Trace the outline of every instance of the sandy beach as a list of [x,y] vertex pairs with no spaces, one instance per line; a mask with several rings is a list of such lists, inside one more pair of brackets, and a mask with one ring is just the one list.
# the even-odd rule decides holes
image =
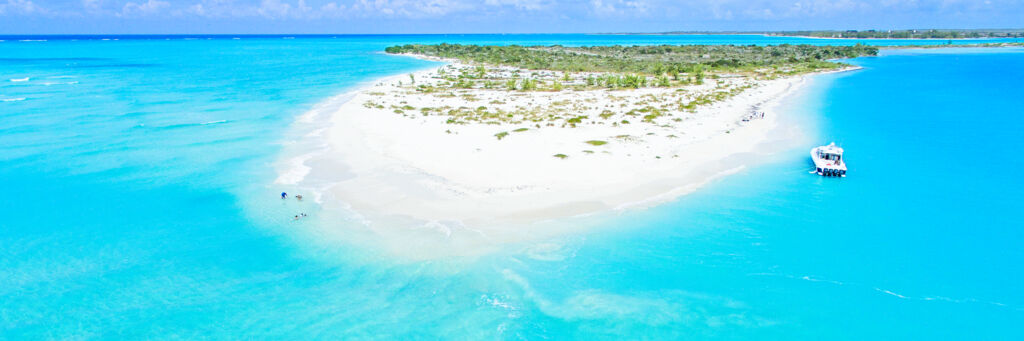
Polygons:
[[[596,213],[646,207],[686,194],[711,180],[736,171],[772,152],[768,134],[778,125],[776,103],[804,83],[804,76],[759,80],[722,78],[682,90],[670,88],[536,92],[472,89],[459,90],[455,96],[422,95],[409,90],[414,79],[417,87],[438,82],[440,74],[468,66],[451,63],[438,68],[381,79],[355,92],[339,96],[299,119],[308,126],[304,144],[310,149],[281,162],[277,184],[309,189],[324,207],[348,210],[376,228],[423,229],[440,232],[446,239],[462,230],[495,238],[507,231],[507,227]],[[512,108],[525,103],[544,108],[569,102],[580,103],[569,112],[583,112],[615,107],[629,108],[658,99],[677,100],[670,96],[698,96],[705,92],[743,85],[738,94],[718,102],[648,120],[621,111],[601,117],[586,115],[578,124],[550,123],[512,119],[507,123],[481,122],[453,124],[451,116],[422,114],[411,108],[501,106]]]

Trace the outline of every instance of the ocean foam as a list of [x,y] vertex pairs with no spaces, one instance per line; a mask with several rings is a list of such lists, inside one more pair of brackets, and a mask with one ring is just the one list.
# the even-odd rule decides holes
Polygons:
[[27,98],[21,97],[19,98],[8,98],[0,99],[0,101],[5,102],[11,102],[22,101],[26,99]]
[[28,77],[24,77],[26,78],[13,78],[9,80],[12,82],[26,82],[30,80],[32,78]]
[[322,135],[327,129],[328,128],[321,128],[314,130],[304,135],[304,137],[317,137]]
[[443,222],[438,221],[429,221],[423,224],[421,227],[430,230],[436,231],[441,233],[445,235],[445,237],[450,238],[452,234],[452,227],[447,224]]
[[875,287],[874,290],[893,296],[903,299],[909,299],[909,297],[896,293],[892,291],[879,288]]
[[577,250],[574,248],[558,243],[545,242],[543,243],[539,243],[527,248],[525,251],[526,256],[532,259],[541,261],[552,262],[563,261],[567,259],[575,257]]
[[496,296],[484,294],[480,298],[484,303],[492,307],[498,308],[508,312],[507,317],[514,319],[520,317],[521,315],[518,311],[519,309],[511,303],[507,302]]
[[308,175],[312,168],[304,164],[308,160],[315,154],[311,153],[302,155],[292,158],[287,161],[287,166],[284,171],[281,172],[274,182],[275,184],[290,185],[296,184],[304,179],[306,175]]

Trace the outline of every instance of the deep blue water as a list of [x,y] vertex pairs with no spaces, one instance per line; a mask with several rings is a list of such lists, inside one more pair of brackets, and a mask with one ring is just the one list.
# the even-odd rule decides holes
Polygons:
[[808,145],[781,154],[772,162],[729,176],[671,204],[612,217],[590,231],[516,245],[481,256],[423,261],[393,260],[373,250],[302,233],[282,212],[273,194],[274,167],[293,119],[326,98],[375,78],[427,67],[430,63],[378,53],[391,44],[449,42],[586,45],[607,44],[691,44],[854,43],[858,41],[736,36],[454,35],[448,36],[218,37],[0,37],[0,217],[0,339],[279,338],[400,337],[474,339],[612,338],[813,339],[1022,339],[1024,315],[1024,225],[1017,216],[1024,208],[1024,181],[1017,174],[1024,164],[1015,153],[1024,147],[1020,80],[1024,78],[1024,49],[953,49],[885,51],[882,56],[854,60],[863,70],[815,77],[812,86],[787,102],[787,116],[817,142],[835,141],[847,149],[850,177],[832,180],[809,174]]

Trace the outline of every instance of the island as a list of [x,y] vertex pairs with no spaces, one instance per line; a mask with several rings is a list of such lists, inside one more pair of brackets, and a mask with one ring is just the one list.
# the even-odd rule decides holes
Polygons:
[[967,39],[990,38],[1024,38],[1024,30],[1018,29],[1004,29],[1000,30],[990,29],[961,29],[957,30],[923,29],[913,29],[909,30],[831,30],[809,31],[786,31],[765,33],[770,36],[791,36],[825,38],[877,39]]
[[756,35],[840,39],[971,39],[994,38],[1024,38],[1024,29],[900,29],[896,30],[888,29],[869,29],[867,30],[811,30],[789,31],[676,31],[653,33],[613,33],[613,34],[636,35]]
[[840,46],[783,45],[771,46],[486,46],[441,44],[392,46],[385,53],[443,62],[433,69],[381,79],[351,95],[337,109],[323,115],[325,127],[309,133],[320,148],[287,161],[277,183],[315,189],[322,204],[345,207],[376,226],[400,225],[438,230],[450,236],[457,230],[472,231],[489,239],[510,238],[508,226],[650,205],[677,197],[717,177],[734,172],[780,148],[778,100],[799,88],[808,74],[855,69],[837,60],[878,54],[878,48],[864,45]]

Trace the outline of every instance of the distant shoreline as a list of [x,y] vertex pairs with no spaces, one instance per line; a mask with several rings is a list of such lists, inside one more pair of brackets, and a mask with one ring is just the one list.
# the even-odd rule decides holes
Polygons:
[[1008,39],[1020,39],[1024,42],[1024,38],[1012,37],[988,37],[966,38],[893,38],[889,37],[881,38],[832,37],[823,37],[800,35],[781,35],[766,33],[756,33],[752,32],[746,33],[733,33],[711,32],[706,33],[700,32],[692,33],[598,33],[593,35],[613,35],[636,36],[648,35],[655,36],[673,36],[696,35],[720,35],[724,36],[733,35],[737,35],[773,37],[788,37],[814,39],[859,40],[920,40],[924,41],[929,40],[936,40],[940,41],[947,40],[961,41],[968,40],[985,40]]
[[881,37],[864,38],[850,37],[824,37],[800,35],[780,35],[764,34],[764,36],[771,37],[795,37],[811,39],[824,39],[847,40],[920,40],[924,41],[931,40],[943,41],[948,40],[960,41],[969,40],[984,40],[1007,39],[1020,39],[1024,40],[1024,38],[1008,37],[988,37],[966,38],[903,38]]
[[[829,30],[819,31],[704,31],[656,32],[616,32],[600,33],[606,35],[753,35],[769,37],[794,37],[801,38],[866,40],[870,39],[887,40],[972,40],[995,39],[1024,39],[1024,29],[915,29],[913,30],[875,30],[853,31]],[[893,32],[900,34],[947,33],[985,35],[976,37],[916,37],[912,36],[906,37],[842,37],[799,34],[805,32],[813,32],[828,33],[836,35],[845,35],[863,33],[877,34],[883,32],[890,36]],[[1015,36],[1006,36],[1011,34]]]

